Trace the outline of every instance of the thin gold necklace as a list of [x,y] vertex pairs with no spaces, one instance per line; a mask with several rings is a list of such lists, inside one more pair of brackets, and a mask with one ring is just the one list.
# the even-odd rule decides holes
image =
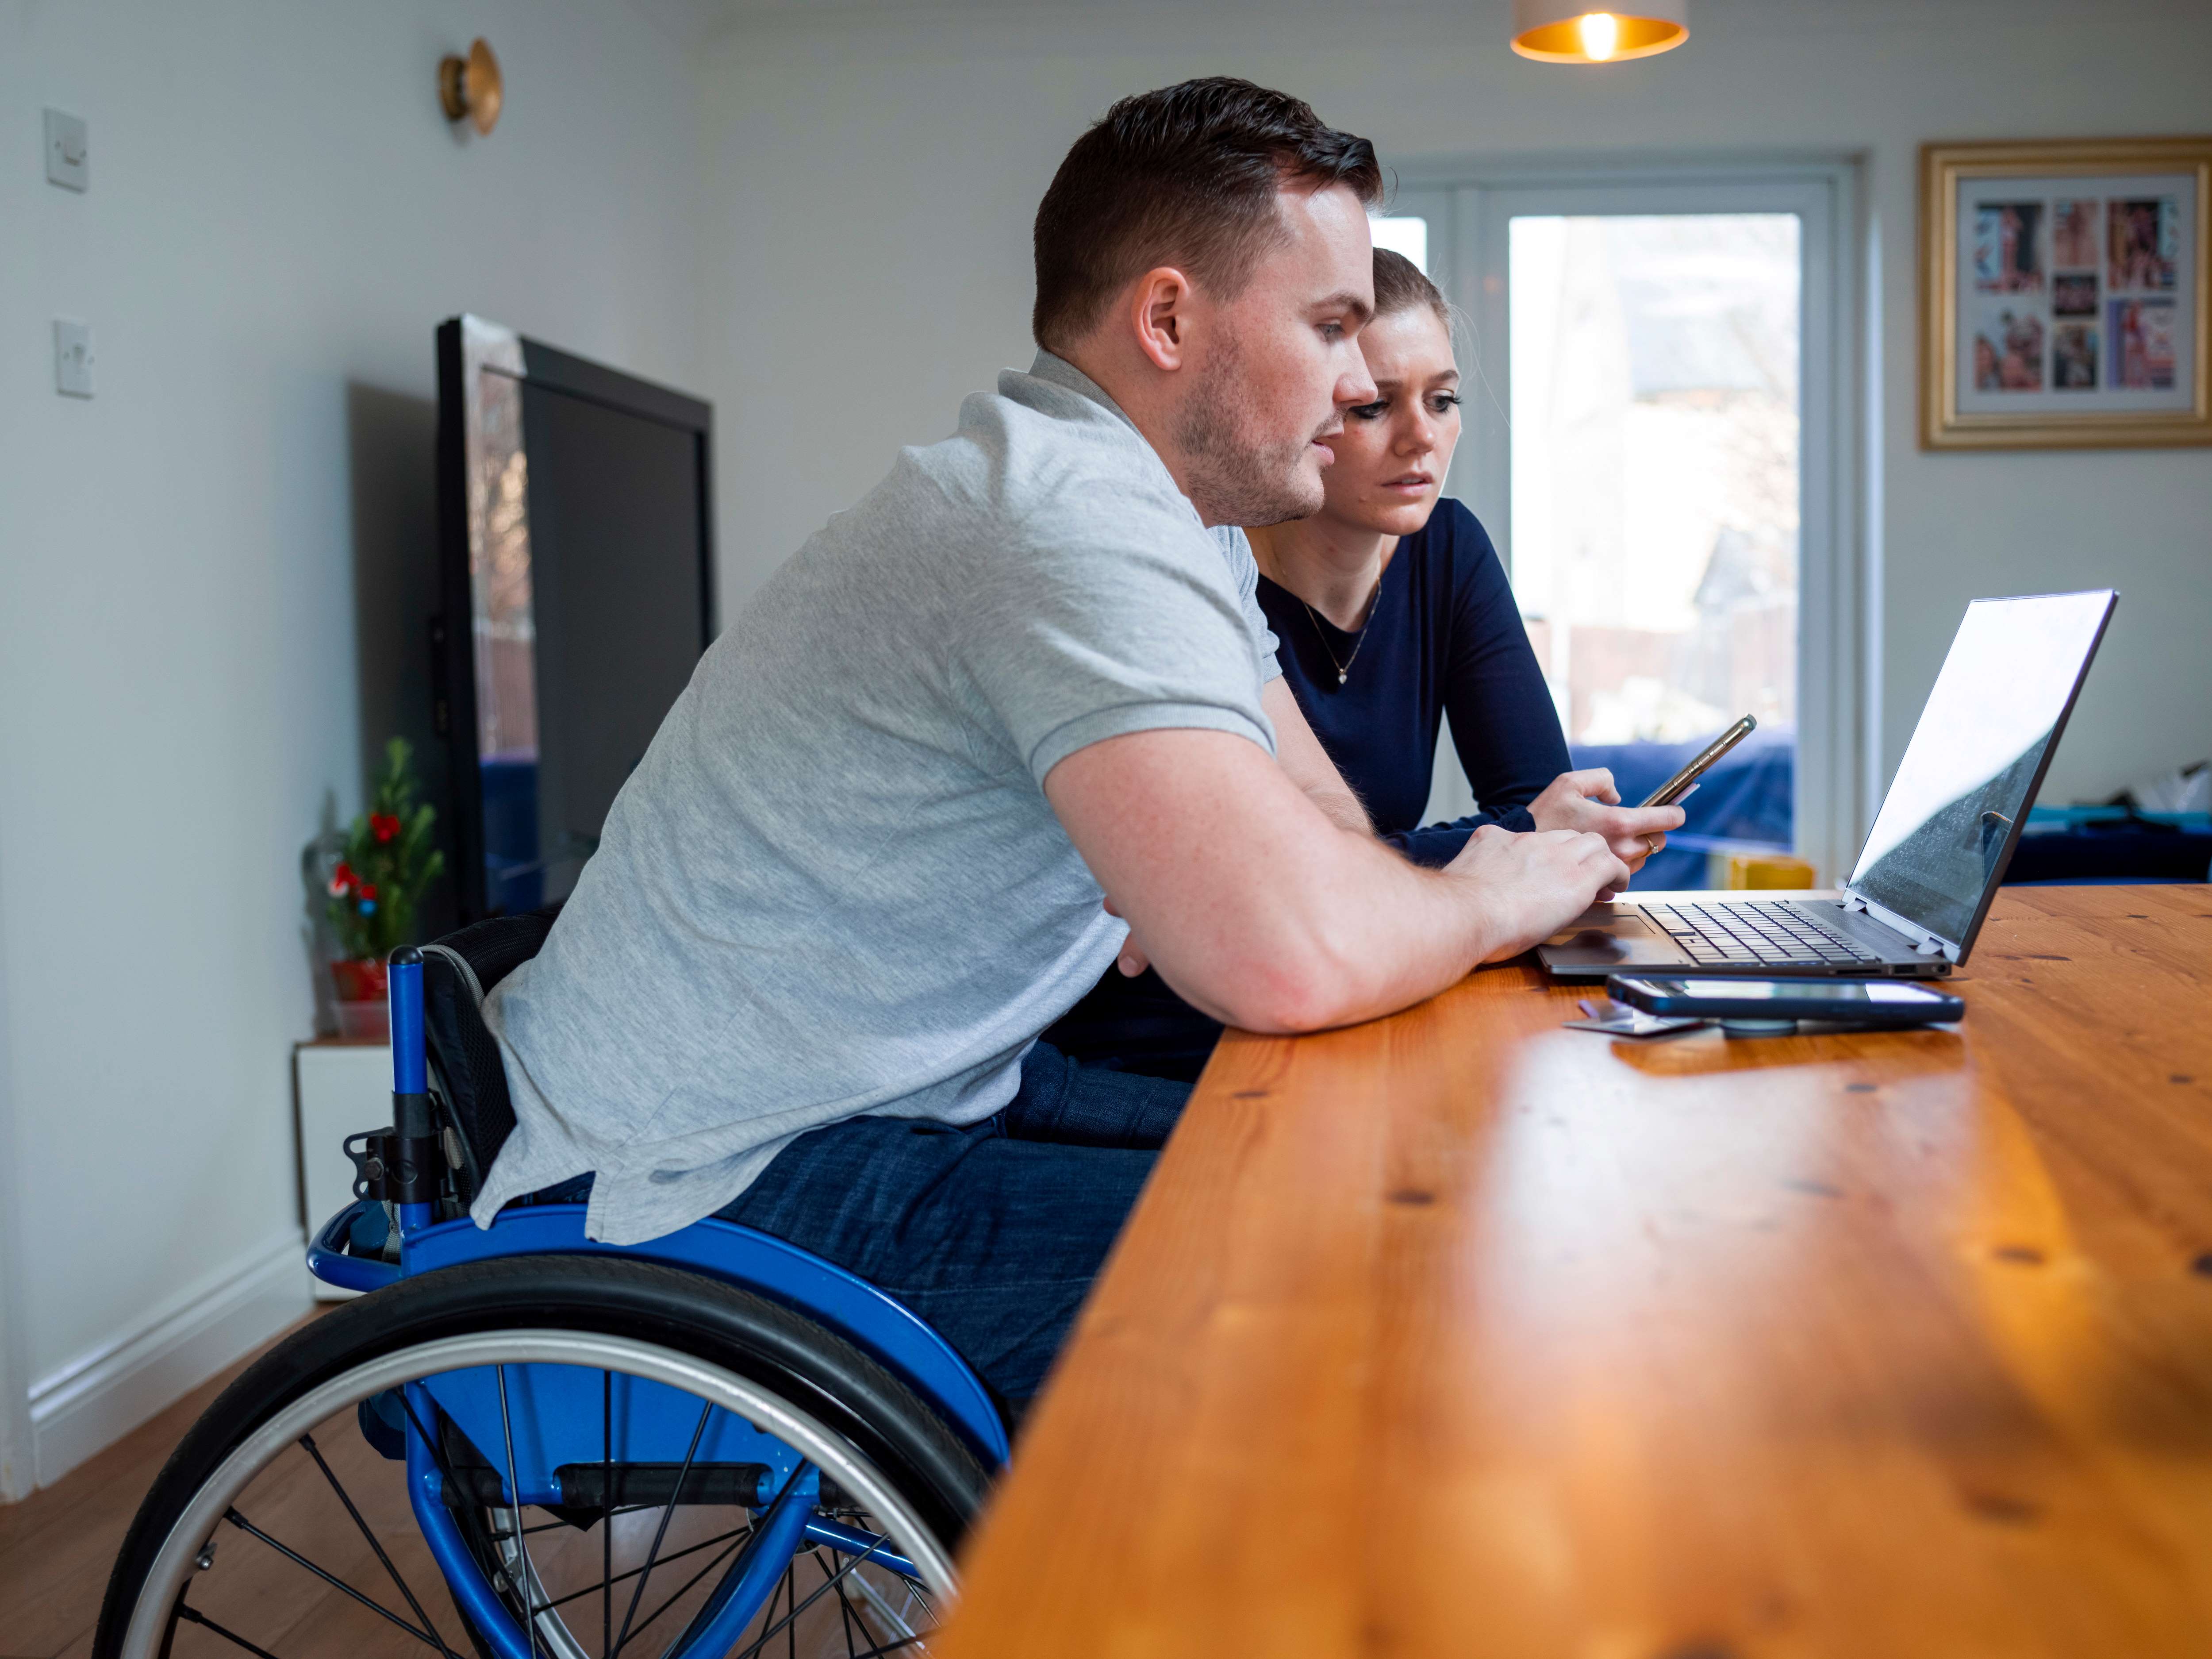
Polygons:
[[1379,592],[1382,573],[1378,572],[1377,581],[1363,611],[1363,619],[1350,656],[1340,662],[1322,628],[1320,619],[1311,605],[1301,598],[1301,604],[1308,615],[1316,637],[1335,669],[1340,687],[1346,683],[1349,671],[1364,646],[1364,636],[1371,622],[1373,611]]

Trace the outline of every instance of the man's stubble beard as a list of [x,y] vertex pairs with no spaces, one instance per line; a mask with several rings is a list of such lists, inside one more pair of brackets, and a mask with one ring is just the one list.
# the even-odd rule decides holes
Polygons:
[[1251,436],[1249,430],[1261,401],[1250,387],[1241,344],[1233,337],[1225,338],[1212,355],[1208,369],[1176,419],[1173,436],[1184,460],[1187,491],[1203,519],[1209,524],[1256,528],[1310,516],[1324,504],[1322,482],[1306,469],[1312,435],[1273,442]]

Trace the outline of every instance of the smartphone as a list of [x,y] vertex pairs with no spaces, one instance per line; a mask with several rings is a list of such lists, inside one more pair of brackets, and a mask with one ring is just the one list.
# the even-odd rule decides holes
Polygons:
[[1840,1021],[1865,1025],[1905,1026],[1955,1022],[1964,1017],[1966,1004],[1960,997],[1918,982],[1893,979],[1760,979],[1668,975],[1616,974],[1607,979],[1608,995],[1633,1008],[1658,1016],[1771,1020]]
[[1717,739],[1640,804],[1645,808],[1674,804],[1692,789],[1700,776],[1757,727],[1755,717],[1745,716],[1721,734]]

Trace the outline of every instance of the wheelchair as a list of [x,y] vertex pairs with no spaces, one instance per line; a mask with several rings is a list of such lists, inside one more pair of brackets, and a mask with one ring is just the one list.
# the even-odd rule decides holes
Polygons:
[[348,1140],[356,1200],[319,1228],[307,1252],[312,1272],[362,1295],[296,1330],[247,1368],[190,1430],[142,1503],[112,1571],[92,1650],[97,1659],[429,1652],[451,1659],[750,1659],[750,1656],[923,1654],[955,1585],[953,1552],[1009,1454],[1007,1428],[984,1384],[944,1339],[884,1291],[779,1239],[714,1218],[637,1247],[605,1247],[585,1239],[583,1204],[521,1202],[480,1231],[465,1212],[514,1121],[499,1052],[480,1014],[485,992],[542,946],[552,918],[545,912],[483,921],[428,947],[394,953],[388,976],[395,1079],[393,1125]]

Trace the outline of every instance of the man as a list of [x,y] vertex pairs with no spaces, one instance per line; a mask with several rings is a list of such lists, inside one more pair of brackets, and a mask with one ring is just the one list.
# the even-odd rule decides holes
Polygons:
[[[1300,1032],[1390,1012],[1543,936],[1631,873],[1600,833],[1483,834],[1444,872],[1418,870],[1376,841],[1278,677],[1240,526],[1311,512],[1341,410],[1374,398],[1355,339],[1373,303],[1365,210],[1380,192],[1373,149],[1280,93],[1212,79],[1123,101],[1071,149],[1037,214],[1036,363],[965,402],[956,436],[902,454],[886,481],[800,549],[708,653],[610,814],[601,844],[543,949],[489,999],[519,1119],[475,1209],[483,1223],[507,1200],[591,1173],[591,1235],[637,1242],[718,1212],[811,1248],[897,1295],[946,1335],[1011,1402],[1032,1394],[1183,1100],[1180,1085],[1079,1069],[1033,1040],[1118,956],[1133,972],[1147,959],[1190,1001],[1240,1027]],[[1592,821],[1636,860],[1678,818],[1592,806]]]

